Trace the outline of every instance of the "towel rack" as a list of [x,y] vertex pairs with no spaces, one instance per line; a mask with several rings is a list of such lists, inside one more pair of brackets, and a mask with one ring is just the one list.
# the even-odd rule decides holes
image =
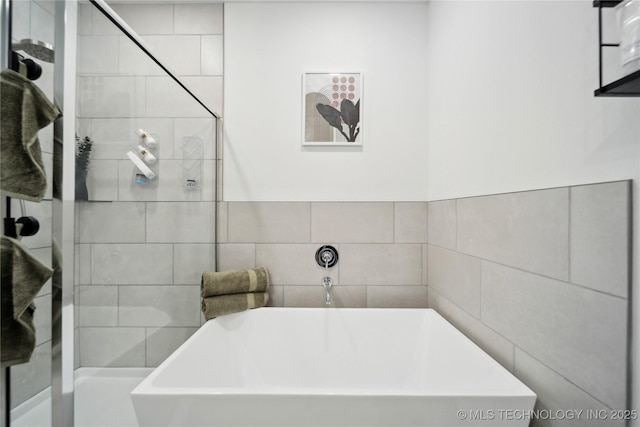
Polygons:
[[26,58],[14,51],[11,51],[11,59],[9,64],[9,68],[17,72],[26,76],[30,80],[36,80],[41,76],[42,72],[42,68],[38,63],[31,59]]

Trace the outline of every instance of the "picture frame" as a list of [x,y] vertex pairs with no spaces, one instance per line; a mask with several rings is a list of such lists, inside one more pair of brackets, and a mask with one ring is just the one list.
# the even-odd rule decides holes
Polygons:
[[302,146],[362,146],[363,141],[362,132],[362,111],[363,77],[360,72],[312,72],[303,74],[302,83]]

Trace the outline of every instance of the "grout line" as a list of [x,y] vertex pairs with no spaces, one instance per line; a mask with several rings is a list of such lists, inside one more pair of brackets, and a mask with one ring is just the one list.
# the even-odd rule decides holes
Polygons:
[[629,300],[629,298],[607,292],[565,280],[555,277],[528,270],[521,267],[515,266],[498,261],[481,257],[481,256],[470,254],[451,249],[440,245],[430,244],[432,246],[440,248],[466,257],[478,259],[485,262],[491,263],[496,265],[514,270],[531,275],[558,282],[585,290],[612,297],[624,300]]
[[455,234],[454,238],[455,244],[455,250],[457,251],[459,246],[458,241],[458,226],[459,222],[458,213],[458,199],[454,200],[454,215],[455,221],[454,230]]
[[[598,398],[588,391],[583,388],[548,365],[521,347],[514,344],[514,355],[515,357],[515,350],[517,349],[526,354],[537,362],[556,375],[571,385],[584,393],[590,397],[597,402],[601,404],[605,407],[614,410],[618,410],[622,408],[610,408],[608,404],[604,403],[601,399]],[[516,360],[514,356],[514,371],[516,370]]]
[[[516,348],[528,355],[538,363],[542,365],[558,376],[606,407],[610,407],[609,406],[593,395],[548,365],[521,347],[498,331],[497,331],[461,307],[456,303],[441,293],[434,290],[435,294],[440,298],[442,298],[469,317],[478,322],[483,326],[508,342],[513,345],[513,371],[515,376],[516,366]],[[473,337],[477,340],[477,335]]]
[[567,236],[567,270],[568,282],[573,283],[572,260],[571,256],[572,256],[571,250],[572,242],[572,197],[573,191],[570,186],[568,189],[568,204],[567,208],[568,210],[567,214],[568,218],[567,225],[568,225]]

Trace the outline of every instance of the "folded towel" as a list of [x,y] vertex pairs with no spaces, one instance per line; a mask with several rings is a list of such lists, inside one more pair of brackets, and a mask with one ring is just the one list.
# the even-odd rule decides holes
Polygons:
[[44,284],[52,276],[53,270],[38,261],[18,240],[2,235],[0,244],[1,284],[0,296],[1,304],[0,352],[0,365],[4,367],[28,362],[35,346],[35,329],[33,323],[33,316],[35,308],[33,300]]
[[209,320],[216,317],[224,315],[248,310],[249,309],[266,306],[270,295],[266,292],[258,292],[256,293],[243,293],[231,294],[207,297],[202,299],[202,311],[206,320]]
[[256,269],[238,270],[231,270],[220,272],[204,272],[201,281],[201,297],[205,297],[220,295],[251,292],[267,292],[269,284],[269,274],[265,267],[261,267]]
[[47,183],[38,136],[38,131],[51,123],[60,116],[60,112],[56,106],[50,102],[44,93],[32,82],[25,77],[9,69],[4,69],[0,74],[0,84],[2,96],[0,100],[0,117],[2,124],[0,135],[0,188],[5,195],[36,202],[40,201],[45,194]]

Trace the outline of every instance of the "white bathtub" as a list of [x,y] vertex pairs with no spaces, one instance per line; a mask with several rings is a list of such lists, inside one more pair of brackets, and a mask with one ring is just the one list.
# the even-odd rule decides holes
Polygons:
[[364,309],[261,308],[211,319],[145,379],[131,394],[140,426],[319,426],[387,426],[527,426],[537,396],[533,392],[431,309]]

